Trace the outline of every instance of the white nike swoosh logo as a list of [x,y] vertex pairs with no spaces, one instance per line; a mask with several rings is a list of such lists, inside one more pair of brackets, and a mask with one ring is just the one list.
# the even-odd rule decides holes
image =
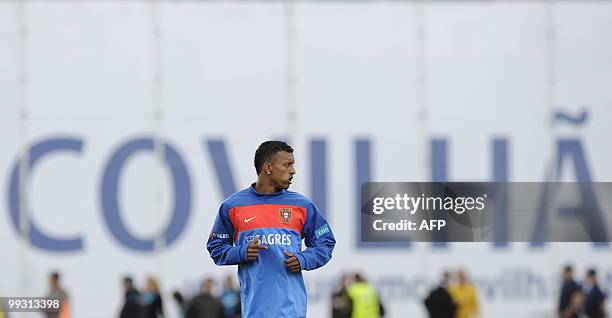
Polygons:
[[256,217],[252,217],[247,219],[245,218],[244,222],[247,223],[254,219]]

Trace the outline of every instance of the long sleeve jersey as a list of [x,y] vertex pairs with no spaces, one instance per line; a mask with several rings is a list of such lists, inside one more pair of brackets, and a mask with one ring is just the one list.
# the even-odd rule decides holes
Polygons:
[[[299,193],[283,190],[275,193],[265,194],[255,192],[254,185],[234,194],[225,200],[221,205],[207,244],[207,248],[216,265],[237,265],[241,291],[242,318],[259,318],[306,317],[307,303],[306,290],[301,272],[293,273],[286,267],[284,251],[295,254],[300,263],[302,270],[313,270],[324,265],[330,260],[335,243],[335,238],[326,220],[311,201]],[[249,242],[258,237],[261,245],[266,245],[268,249],[261,250],[257,259],[253,261],[247,261],[247,249]],[[306,249],[302,251],[302,238],[305,242]]]

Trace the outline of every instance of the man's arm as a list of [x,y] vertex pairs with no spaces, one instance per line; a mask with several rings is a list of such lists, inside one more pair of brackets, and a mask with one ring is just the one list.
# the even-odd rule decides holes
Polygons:
[[229,217],[229,212],[225,204],[222,204],[210,234],[207,244],[207,248],[216,265],[233,265],[238,264],[247,260],[247,244],[234,246],[234,228]]
[[326,264],[332,258],[332,252],[336,242],[330,227],[325,219],[314,204],[310,203],[307,209],[306,225],[304,225],[303,234],[307,248],[303,251],[295,254],[295,255],[299,261],[301,269],[306,270],[313,270]]

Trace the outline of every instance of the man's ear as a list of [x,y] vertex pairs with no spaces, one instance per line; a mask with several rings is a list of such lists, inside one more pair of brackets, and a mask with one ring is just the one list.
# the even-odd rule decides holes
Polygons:
[[272,168],[271,163],[267,162],[265,163],[264,164],[264,170],[265,174],[269,175],[271,172]]

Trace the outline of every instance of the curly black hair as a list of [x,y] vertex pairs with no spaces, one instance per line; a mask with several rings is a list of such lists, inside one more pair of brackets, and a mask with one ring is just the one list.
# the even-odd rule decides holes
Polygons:
[[278,152],[284,151],[289,153],[293,153],[293,148],[286,143],[282,141],[265,141],[259,146],[255,153],[254,164],[257,174],[259,175],[261,171],[262,167],[265,162],[270,162]]

